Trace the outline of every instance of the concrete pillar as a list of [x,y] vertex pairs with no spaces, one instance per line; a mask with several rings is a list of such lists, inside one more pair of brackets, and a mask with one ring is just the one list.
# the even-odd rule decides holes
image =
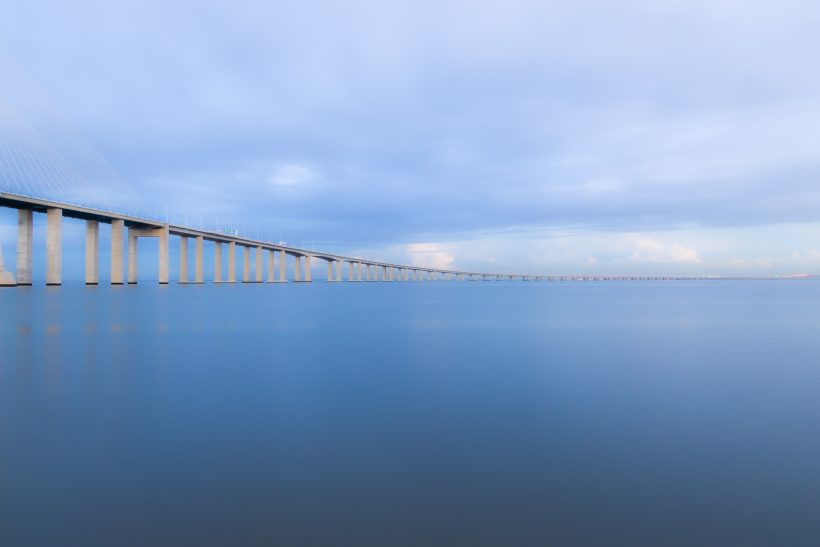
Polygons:
[[18,212],[18,234],[17,247],[16,280],[18,285],[32,285],[33,230],[33,211],[21,209]]
[[302,280],[301,277],[301,256],[295,256],[294,279],[295,282],[299,282]]
[[370,281],[370,266],[369,264],[365,264],[364,266],[365,270],[365,281]]
[[336,281],[341,283],[342,279],[342,272],[343,262],[339,261],[335,261],[336,267]]
[[180,255],[179,278],[179,283],[187,283],[188,279],[188,238],[184,236],[180,236]]
[[361,262],[357,262],[357,268],[356,266],[357,274],[357,281],[362,281],[362,269],[363,265]]
[[170,239],[169,227],[167,224],[159,229],[159,284],[169,284],[170,259],[170,251],[169,247]]
[[335,266],[333,261],[328,259],[327,264],[327,280],[329,281],[333,281],[334,275]]
[[219,242],[215,242],[214,249],[214,282],[222,282],[222,244]]
[[228,283],[236,283],[236,261],[235,250],[236,246],[235,242],[229,242],[228,251]]
[[312,282],[311,256],[305,256],[305,282]]
[[255,256],[255,279],[257,283],[263,282],[263,264],[262,260],[263,250],[261,246],[257,246]]
[[204,236],[197,236],[195,243],[195,283],[199,284],[204,283],[203,262],[204,240]]
[[115,219],[111,224],[111,285],[122,285],[124,281],[124,221]]
[[94,220],[86,220],[86,258],[85,262],[86,272],[86,278],[85,280],[87,285],[98,285],[99,281],[99,222]]
[[273,250],[267,249],[268,263],[268,273],[267,280],[269,283],[275,281],[275,253]]
[[47,213],[46,254],[46,281],[47,285],[61,285],[62,253],[61,228],[62,224],[62,210],[58,208],[48,208]]
[[279,282],[286,282],[286,253],[284,250],[280,250],[279,273]]
[[242,281],[247,284],[250,280],[250,248],[247,246],[243,246],[243,274]]
[[138,239],[135,234],[134,228],[128,228],[128,283],[133,284],[137,283],[137,249]]

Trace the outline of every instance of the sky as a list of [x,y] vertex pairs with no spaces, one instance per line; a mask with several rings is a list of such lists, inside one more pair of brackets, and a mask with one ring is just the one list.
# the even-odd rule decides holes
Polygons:
[[[1,0],[0,53],[7,66],[0,99],[37,125],[48,140],[68,126],[109,170],[106,177],[133,190],[145,212],[195,226],[234,227],[251,236],[378,259],[472,270],[551,274],[788,274],[820,271],[820,7],[815,1],[587,0],[564,2],[525,0],[299,1]],[[13,255],[16,228],[13,210],[0,210],[0,239],[7,265]],[[68,228],[67,237],[81,238],[81,228]]]

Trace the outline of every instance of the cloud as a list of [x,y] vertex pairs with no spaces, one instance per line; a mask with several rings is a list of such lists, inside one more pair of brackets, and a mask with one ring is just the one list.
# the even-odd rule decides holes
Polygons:
[[411,265],[440,269],[447,269],[452,268],[455,261],[453,254],[439,245],[431,243],[415,243],[406,245],[406,251],[410,257]]
[[271,184],[278,187],[289,187],[302,186],[317,179],[317,173],[308,166],[299,164],[284,164],[275,168],[269,179]]
[[700,263],[701,260],[696,250],[684,246],[678,243],[666,244],[648,237],[637,237],[634,243],[634,250],[630,259],[637,262],[660,262],[683,263]]

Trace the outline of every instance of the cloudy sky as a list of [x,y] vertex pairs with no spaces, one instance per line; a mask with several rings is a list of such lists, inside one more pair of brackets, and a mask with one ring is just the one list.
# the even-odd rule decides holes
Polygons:
[[[45,138],[54,138],[48,122],[57,110],[140,196],[143,209],[176,222],[237,227],[250,235],[378,258],[472,269],[551,273],[820,273],[820,9],[816,2],[799,0],[581,0],[570,2],[523,0],[301,1],[1,0],[0,51],[8,68],[0,93],[8,111],[39,124]],[[0,238],[8,262],[13,251],[14,215],[6,210],[0,216]],[[31,97],[49,96],[51,112]]]

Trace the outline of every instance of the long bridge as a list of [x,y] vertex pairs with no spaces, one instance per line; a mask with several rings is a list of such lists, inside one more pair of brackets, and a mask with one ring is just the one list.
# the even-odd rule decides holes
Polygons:
[[[134,284],[138,282],[137,251],[140,238],[159,238],[158,277],[160,285],[169,283],[170,236],[180,237],[179,283],[204,283],[203,252],[205,241],[214,245],[213,283],[236,283],[238,279],[236,268],[237,247],[242,248],[242,266],[241,279],[243,283],[280,283],[288,281],[288,259],[293,261],[292,282],[312,282],[312,260],[324,260],[327,265],[327,282],[349,281],[498,280],[538,281],[645,281],[743,279],[815,279],[814,274],[776,277],[664,276],[538,275],[507,274],[440,269],[376,261],[305,249],[242,237],[237,235],[176,225],[139,217],[16,194],[0,192],[0,206],[18,210],[18,230],[15,274],[5,270],[0,252],[0,286],[26,286],[32,284],[33,228],[33,214],[46,214],[46,285],[62,285],[62,225],[64,217],[85,220],[85,282],[89,285],[99,285],[99,228],[101,223],[111,224],[110,281],[112,285]],[[195,252],[193,276],[189,278],[188,240],[193,240]],[[224,276],[223,245],[227,250],[227,272]],[[267,276],[263,275],[267,261]],[[347,275],[343,276],[346,263]],[[125,270],[127,254],[127,277]]]
[[[0,255],[0,286],[26,286],[32,284],[33,229],[33,214],[46,214],[46,284],[51,286],[62,285],[62,225],[64,217],[86,221],[85,256],[85,282],[89,285],[99,285],[99,228],[101,223],[111,225],[110,283],[114,285],[138,283],[137,251],[140,238],[159,238],[158,277],[160,285],[169,283],[170,236],[180,237],[179,283],[204,283],[203,252],[205,241],[214,244],[214,283],[235,283],[238,279],[236,268],[237,247],[242,249],[242,264],[241,281],[245,283],[287,282],[288,260],[293,260],[292,282],[312,282],[312,260],[324,260],[327,264],[327,281],[342,282],[345,263],[347,267],[346,281],[416,281],[437,279],[486,280],[493,279],[526,280],[544,279],[540,276],[472,272],[405,265],[350,257],[247,238],[232,234],[165,223],[149,219],[27,196],[0,192],[0,206],[18,210],[18,228],[15,276],[4,270]],[[193,275],[189,279],[188,248],[189,239],[193,241],[195,252]],[[227,250],[227,272],[223,271],[223,245]],[[267,261],[267,277],[263,275]],[[127,254],[127,277],[125,270]]]

